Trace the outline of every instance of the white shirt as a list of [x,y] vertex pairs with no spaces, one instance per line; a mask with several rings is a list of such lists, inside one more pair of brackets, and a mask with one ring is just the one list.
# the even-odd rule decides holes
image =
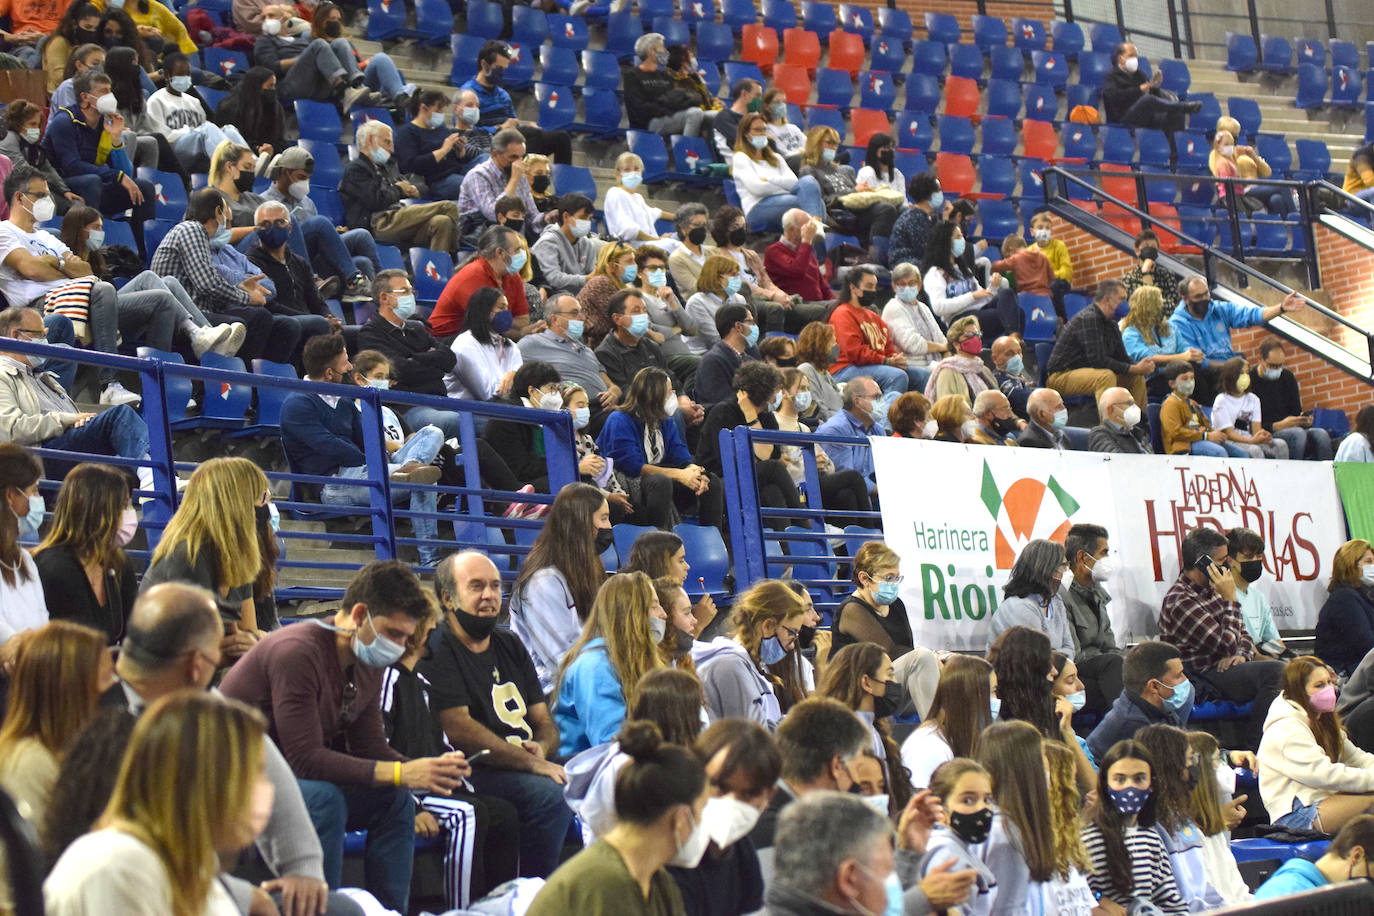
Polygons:
[[167,88],[161,88],[149,97],[145,104],[145,115],[149,132],[163,133],[169,142],[176,142],[189,130],[198,127],[207,120],[204,108],[199,100],[186,93],[175,95]]
[[610,235],[627,243],[638,242],[641,233],[656,238],[659,234],[655,222],[662,213],[661,209],[650,206],[642,195],[628,191],[622,186],[613,186],[606,192],[604,204],[605,218]]
[[901,170],[895,167],[891,168],[891,178],[886,180],[880,180],[877,175],[876,170],[869,165],[865,165],[858,172],[856,176],[856,185],[862,185],[866,184],[872,189],[886,188],[902,195],[903,203],[906,203],[906,179]]
[[[1232,428],[1247,435],[1253,435],[1261,429],[1261,403],[1255,394],[1248,392],[1238,397],[1223,393],[1217,395],[1212,409],[1211,422],[1214,429],[1221,430]],[[1242,428],[1247,420],[1248,430]],[[1238,420],[1242,422],[1240,427],[1236,425]]]
[[51,290],[70,282],[67,278],[57,280],[39,281],[27,279],[3,261],[15,250],[22,247],[35,257],[50,254],[60,257],[71,252],[56,236],[42,229],[30,233],[24,231],[8,219],[0,223],[0,291],[12,306],[22,307]]
[[783,156],[790,156],[803,150],[806,142],[806,136],[798,126],[785,121],[783,124],[768,123],[766,126],[768,135],[776,151]]
[[938,766],[953,759],[954,755],[944,736],[932,722],[922,724],[906,738],[901,747],[901,755],[902,763],[910,772],[912,786],[918,788],[928,788],[931,775]]
[[741,200],[741,208],[747,216],[756,204],[764,198],[780,194],[790,193],[799,181],[781,156],[776,156],[777,165],[770,164],[766,159],[755,160],[743,152],[735,152],[732,158],[732,176]]
[[[133,835],[107,828],[80,837],[66,849],[44,883],[45,916],[102,916],[116,912],[122,916],[165,916],[172,911],[172,894],[166,866],[154,851]],[[241,916],[237,907],[219,880],[211,882],[207,900],[200,916]]]
[[30,577],[24,582],[16,572],[17,583],[12,587],[0,580],[0,644],[6,642],[19,632],[44,626],[49,620],[42,584],[35,564],[28,552],[21,548],[20,553],[22,567]]
[[480,343],[470,331],[465,331],[454,340],[451,349],[458,359],[454,369],[444,377],[445,388],[451,397],[464,398],[487,401],[495,396],[505,373],[518,369],[523,362],[522,354],[518,347],[503,338],[501,347]]
[[918,299],[908,305],[895,296],[883,308],[882,317],[892,334],[893,342],[907,356],[909,364],[929,366],[940,360],[944,354],[929,354],[928,343],[945,344],[946,338],[929,308]]
[[1374,449],[1371,449],[1371,444],[1362,433],[1352,432],[1341,443],[1333,459],[1338,462],[1374,462]]

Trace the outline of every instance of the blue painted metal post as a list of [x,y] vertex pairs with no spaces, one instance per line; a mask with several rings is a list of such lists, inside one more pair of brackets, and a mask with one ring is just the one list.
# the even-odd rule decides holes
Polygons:
[[[360,485],[368,487],[372,532],[378,539],[374,550],[378,559],[392,559],[396,557],[395,529],[391,496],[388,453],[385,448],[385,437],[383,432],[379,390],[374,388],[360,389],[354,387],[352,396],[361,396],[364,455],[372,480],[359,481]],[[351,396],[343,391],[338,392],[346,397]],[[328,387],[342,389],[343,385]]]

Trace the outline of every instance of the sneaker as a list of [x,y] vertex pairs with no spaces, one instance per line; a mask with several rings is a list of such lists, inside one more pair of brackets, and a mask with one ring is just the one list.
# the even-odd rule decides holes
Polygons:
[[[506,518],[525,518],[525,513],[529,510],[530,505],[526,503],[511,503],[502,515]],[[532,484],[527,484],[519,489],[517,492],[522,493],[534,493],[535,489]]]
[[220,348],[228,340],[232,333],[230,326],[226,324],[221,324],[215,326],[197,327],[190,332],[190,340],[193,353],[199,359],[208,351],[220,352]]
[[536,520],[544,517],[551,508],[551,504],[545,503],[535,503],[529,505],[522,518],[532,520]]
[[320,297],[327,300],[336,298],[339,294],[340,286],[339,278],[336,276],[329,276],[329,277],[316,279],[317,287]]
[[362,273],[357,273],[351,278],[343,291],[342,302],[364,302],[372,300],[371,284]]
[[225,356],[232,356],[236,354],[244,343],[246,335],[246,326],[240,322],[229,323],[230,333],[228,338],[215,352]]
[[136,408],[141,402],[141,396],[127,390],[117,381],[105,386],[100,396],[100,404],[108,406],[127,405]]
[[432,465],[420,465],[412,460],[391,474],[391,483],[402,484],[435,484],[441,476],[441,469]]
[[373,93],[363,85],[358,85],[345,89],[342,100],[345,114],[368,96]]

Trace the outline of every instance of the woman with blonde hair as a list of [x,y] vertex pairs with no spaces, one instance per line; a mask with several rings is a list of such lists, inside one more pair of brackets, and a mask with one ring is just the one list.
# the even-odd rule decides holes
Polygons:
[[1357,538],[1344,543],[1334,555],[1327,597],[1319,612],[1315,629],[1314,652],[1341,673],[1350,674],[1374,646],[1374,552],[1369,541]]
[[554,715],[560,738],[559,757],[567,757],[613,739],[626,719],[626,685],[637,685],[646,672],[666,666],[658,648],[667,631],[667,616],[647,575],[635,572],[613,575],[601,586],[580,636],[561,662],[554,692]]
[[951,442],[956,443],[970,441],[977,431],[977,425],[970,403],[962,395],[950,394],[939,398],[929,409],[929,418],[936,423],[937,431],[931,438],[936,441]]
[[[1209,159],[1209,169],[1215,177],[1252,181],[1269,178],[1272,173],[1269,165],[1252,146],[1238,144],[1239,124],[1233,119],[1222,117],[1218,122]],[[1226,184],[1218,182],[1218,196],[1224,202],[1229,193],[1237,194],[1236,201],[1243,217],[1263,209],[1273,214],[1283,215],[1293,211],[1293,200],[1288,189],[1260,184]]]
[[216,694],[189,690],[169,695],[153,704],[137,723],[109,803],[92,832],[76,840],[59,858],[44,885],[47,916],[94,916],[107,913],[158,913],[173,916],[232,916],[240,910],[218,879],[221,857],[231,857],[250,844],[271,815],[273,792],[265,772],[265,721],[257,711]]
[[691,654],[696,635],[700,629],[691,601],[680,581],[670,576],[662,576],[653,580],[656,596],[666,615],[666,624],[664,636],[659,642],[659,650],[666,664],[684,671],[695,673],[695,667]]
[[867,246],[873,237],[888,238],[900,211],[894,204],[871,195],[858,194],[856,171],[852,165],[836,163],[842,139],[833,127],[815,126],[808,131],[800,162],[800,174],[815,180],[819,186],[829,219],[833,224],[857,236],[861,245]]
[[[1159,288],[1151,285],[1138,287],[1130,296],[1128,314],[1121,320],[1121,335],[1127,354],[1135,362],[1151,356],[1159,369],[1166,363],[1180,361],[1200,363],[1204,356],[1198,348],[1180,346],[1178,335],[1169,322],[1164,300]],[[1162,373],[1151,376],[1158,391],[1151,390],[1156,394],[1166,394]]]
[[138,530],[138,517],[130,499],[129,477],[121,470],[107,465],[85,462],[68,473],[59,492],[54,516],[46,537],[33,553],[51,618],[71,620],[100,630],[110,645],[120,642],[139,587],[133,564],[123,551]]
[[778,692],[783,683],[766,668],[781,661],[796,644],[808,615],[807,604],[788,584],[779,580],[762,580],[738,597],[731,619],[732,635],[718,637],[708,643],[698,643],[693,650],[693,658],[705,692],[708,716],[713,721],[728,718],[745,718],[773,731],[783,717]]
[[207,588],[215,594],[222,619],[246,634],[260,635],[252,593],[262,562],[257,533],[256,510],[272,501],[269,485],[264,473],[247,458],[221,456],[202,463],[192,475],[182,495],[180,507],[167,524],[142,581],[141,592],[164,581],[185,581]]
[[833,326],[827,321],[812,321],[804,327],[798,337],[794,351],[798,369],[806,378],[815,408],[815,414],[819,421],[823,422],[843,409],[843,393],[829,370],[838,358],[838,346]]
[[741,199],[741,207],[750,225],[772,227],[779,225],[782,216],[788,209],[799,208],[824,221],[826,212],[820,188],[815,178],[807,176],[798,179],[786,162],[770,146],[768,124],[763,114],[755,112],[744,116],[739,123],[731,166],[731,173]]
[[[607,308],[612,297],[621,290],[628,288],[637,276],[636,252],[633,246],[617,241],[603,245],[597,255],[593,270],[576,297],[585,314],[584,338],[588,346],[596,347],[606,335],[614,330]],[[657,333],[651,330],[647,334],[648,338],[658,344]]]
[[230,244],[237,245],[247,236],[256,231],[256,208],[266,199],[252,191],[258,170],[266,167],[267,155],[256,155],[250,148],[225,140],[214,151],[209,165],[208,184],[220,190],[228,200],[232,222]]
[[1230,833],[1229,812],[1237,813],[1236,824],[1244,814],[1244,808],[1237,809],[1232,803],[1236,785],[1236,771],[1223,759],[1217,739],[1207,732],[1188,731],[1187,738],[1191,751],[1197,755],[1200,765],[1200,775],[1191,793],[1191,818],[1201,835],[1201,847],[1207,879],[1223,898],[1227,906],[1239,906],[1253,901],[1253,896],[1240,872],[1235,858],[1230,849]]
[[1346,734],[1336,709],[1337,677],[1321,658],[1308,655],[1290,660],[1284,667],[1281,694],[1275,698],[1267,716],[1258,751],[1261,796],[1274,824],[1335,834],[1350,820],[1374,805],[1374,756],[1356,747]]
[[[738,263],[728,255],[714,254],[707,257],[698,276],[697,291],[686,301],[686,318],[696,327],[697,332],[685,341],[689,351],[703,356],[720,338],[715,326],[715,316],[717,311],[727,303],[749,307],[749,303],[741,293],[743,283],[741,270]],[[753,344],[758,343],[756,334]]]
[[1082,797],[1077,784],[1075,756],[1068,748],[1053,741],[1042,741],[1042,748],[1049,791],[1050,813],[1050,827],[1055,865],[1052,875],[1039,889],[1041,912],[1050,909],[1044,905],[1047,900],[1059,903],[1061,913],[1074,912],[1084,913],[1095,908],[1096,901],[1086,877],[1093,867],[1081,834]]
[[624,152],[617,157],[615,164],[617,183],[607,190],[603,204],[608,231],[611,238],[633,245],[642,242],[652,242],[668,254],[678,245],[670,233],[658,232],[656,221],[660,219],[674,220],[674,214],[649,205],[642,191],[644,165],[642,159],[634,152]]
[[530,192],[539,212],[546,213],[557,206],[557,194],[552,184],[551,160],[548,156],[541,154],[527,154],[524,160],[525,173],[530,185]]
[[982,359],[983,335],[978,316],[966,315],[950,323],[946,336],[949,354],[932,367],[924,393],[927,398],[935,402],[948,395],[962,396],[971,407],[978,394],[985,390],[998,390],[996,379]]

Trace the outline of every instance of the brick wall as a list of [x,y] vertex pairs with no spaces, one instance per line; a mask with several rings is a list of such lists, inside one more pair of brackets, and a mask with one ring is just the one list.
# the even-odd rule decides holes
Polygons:
[[[1374,253],[1319,224],[1315,227],[1318,256],[1324,287],[1311,296],[1362,327],[1374,327]],[[1374,401],[1371,387],[1315,356],[1289,344],[1287,364],[1297,377],[1306,407],[1325,407],[1344,410],[1352,421],[1356,410]],[[1100,280],[1121,275],[1134,266],[1132,256],[1053,216],[1054,235],[1066,243],[1074,268],[1074,287],[1092,289]],[[1296,316],[1300,321],[1359,353],[1363,343],[1359,336],[1313,312],[1299,312]],[[1262,327],[1234,332],[1235,349],[1258,361],[1258,347],[1268,333]],[[1267,291],[1256,291],[1255,298],[1267,306],[1279,300]]]
[[[972,0],[923,0],[919,4],[913,0],[899,0],[895,5],[909,14],[918,34],[922,34],[924,27],[924,13],[929,12],[950,13],[957,17],[965,33],[964,40],[971,42],[972,16],[978,12],[977,3]],[[987,15],[1000,17],[1009,23],[1012,18],[1027,18],[1040,20],[1047,24],[1055,18],[1053,2],[1034,2],[1002,3],[990,0],[985,5]],[[888,5],[884,0],[851,0],[857,4],[876,9]]]

